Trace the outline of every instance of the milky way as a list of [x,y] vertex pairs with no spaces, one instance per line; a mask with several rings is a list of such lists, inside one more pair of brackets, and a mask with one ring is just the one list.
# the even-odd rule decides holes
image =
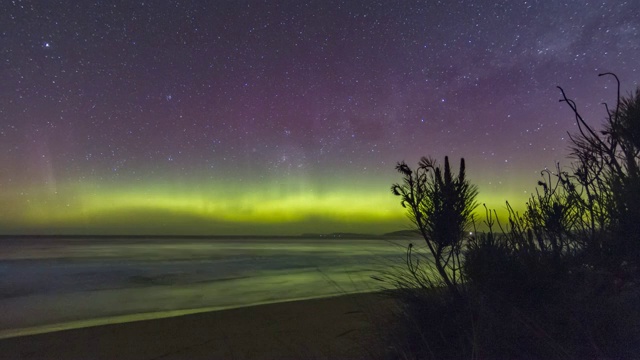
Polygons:
[[466,158],[469,177],[480,189],[480,201],[501,210],[506,199],[519,208],[535,188],[541,169],[567,164],[568,131],[576,130],[571,111],[560,100],[559,84],[574,99],[589,122],[596,125],[606,116],[602,103],[615,101],[615,80],[596,76],[610,70],[621,78],[623,92],[635,89],[640,71],[640,1],[507,1],[491,3],[482,1],[126,1],[3,1],[0,5],[0,233],[212,234],[286,234],[340,231],[381,232],[406,228],[409,222],[388,187],[400,178],[393,168],[400,159],[415,164],[421,156]]

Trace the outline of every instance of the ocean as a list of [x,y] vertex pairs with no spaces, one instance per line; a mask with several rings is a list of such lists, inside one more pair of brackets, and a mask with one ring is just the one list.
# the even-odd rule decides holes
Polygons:
[[210,238],[37,238],[0,238],[0,338],[89,326],[170,316],[268,303],[330,296],[348,293],[382,290],[384,284],[370,278],[404,262],[405,250],[409,240],[275,237],[263,238],[222,237]]

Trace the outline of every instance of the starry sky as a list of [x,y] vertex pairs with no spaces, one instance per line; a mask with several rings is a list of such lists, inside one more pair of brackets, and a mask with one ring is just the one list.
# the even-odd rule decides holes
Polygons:
[[620,76],[624,93],[637,87],[640,70],[640,1],[342,1],[338,0],[262,1],[225,0],[207,1],[4,1],[0,2],[0,234],[295,234],[313,232],[355,232],[378,233],[408,228],[409,223],[389,186],[401,179],[393,166],[402,159],[413,165],[424,155],[466,159],[468,178],[479,187],[480,201],[501,211],[506,200],[521,209],[535,187],[541,170],[558,162],[567,166],[567,133],[576,127],[568,106],[559,103],[561,84],[591,124],[599,124],[606,114],[601,103],[615,101],[615,81],[596,76],[610,70]]

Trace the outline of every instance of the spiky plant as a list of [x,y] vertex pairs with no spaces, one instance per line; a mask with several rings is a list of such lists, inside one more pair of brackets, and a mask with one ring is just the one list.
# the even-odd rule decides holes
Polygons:
[[459,295],[459,285],[461,281],[461,257],[464,235],[473,221],[473,211],[477,205],[475,199],[478,192],[476,186],[469,183],[466,176],[464,159],[461,159],[459,171],[457,177],[452,173],[447,156],[445,157],[444,170],[431,158],[422,157],[416,170],[412,170],[405,162],[398,163],[396,168],[403,176],[403,183],[392,185],[391,189],[394,195],[401,197],[401,205],[408,210],[407,214],[422,236],[433,258],[433,264],[442,281],[455,295]]

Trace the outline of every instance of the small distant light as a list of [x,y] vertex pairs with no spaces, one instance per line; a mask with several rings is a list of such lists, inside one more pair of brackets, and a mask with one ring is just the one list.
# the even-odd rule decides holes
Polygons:
[[473,232],[469,232],[469,235],[473,235]]

